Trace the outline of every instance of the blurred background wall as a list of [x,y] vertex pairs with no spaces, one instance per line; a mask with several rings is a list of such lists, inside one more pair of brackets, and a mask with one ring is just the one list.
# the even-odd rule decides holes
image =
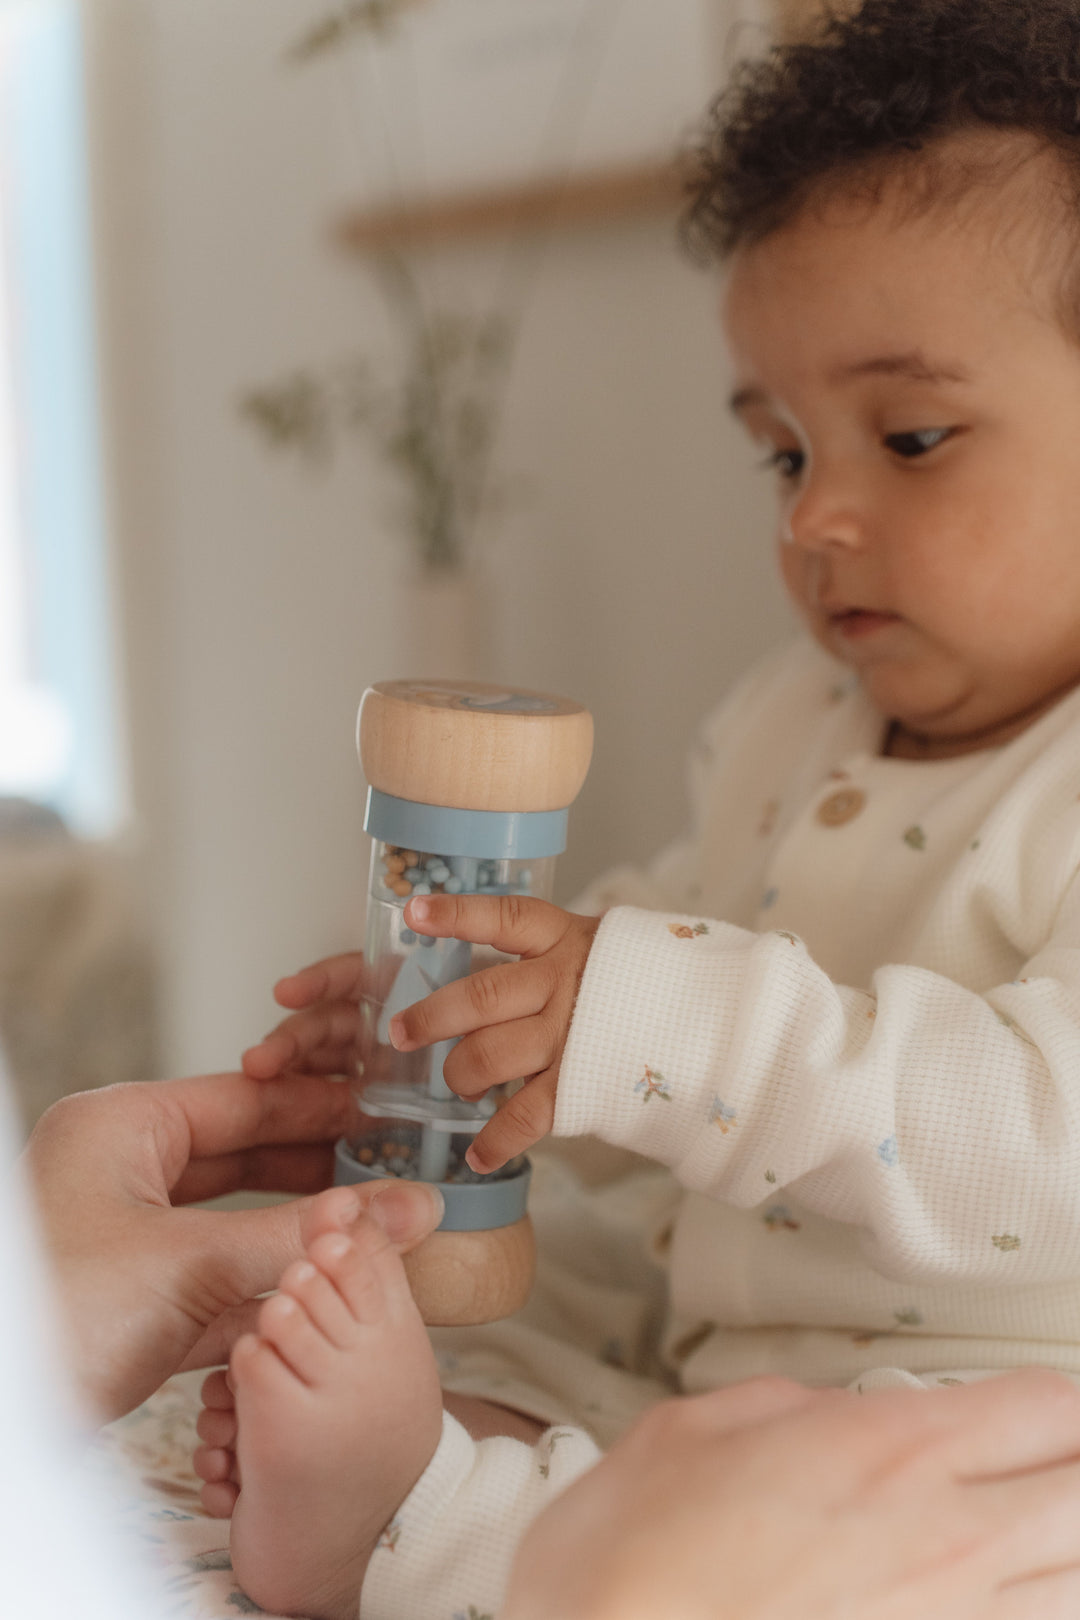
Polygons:
[[[395,674],[462,673],[424,667],[411,612],[410,557],[387,514],[386,472],[359,441],[324,464],[270,452],[238,407],[252,384],[380,339],[386,311],[363,267],[332,243],[330,229],[358,174],[340,103],[321,74],[282,71],[283,47],[321,7],[304,0],[88,0],[83,9],[106,521],[110,547],[118,694],[131,809],[124,830],[158,978],[159,1064],[162,1073],[224,1068],[273,1022],[272,981],[306,960],[357,942],[367,858],[352,725],[364,685]],[[646,857],[684,823],[683,761],[698,723],[749,662],[790,633],[790,620],[773,577],[770,486],[727,415],[728,374],[715,318],[718,281],[679,256],[671,214],[661,213],[557,233],[529,303],[500,430],[498,461],[517,493],[480,531],[478,674],[578,696],[597,716],[597,753],[560,868],[564,899],[604,864]],[[704,82],[719,86],[733,53],[762,29],[752,7],[717,0],[707,34]],[[466,287],[483,279],[491,247],[464,242],[444,253],[445,274]]]

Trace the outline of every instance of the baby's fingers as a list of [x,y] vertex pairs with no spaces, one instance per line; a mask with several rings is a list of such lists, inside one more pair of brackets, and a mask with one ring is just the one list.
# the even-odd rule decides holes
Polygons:
[[321,1074],[336,1074],[350,1071],[354,1064],[359,1030],[359,1009],[350,1001],[318,1004],[286,1019],[261,1041],[247,1050],[241,1059],[243,1071],[251,1078],[261,1080],[270,1079],[290,1070]]
[[490,946],[509,955],[526,958],[540,956],[552,949],[578,919],[549,902],[517,895],[443,895],[410,899],[405,908],[405,919],[409,926],[421,934],[452,938]]
[[556,987],[556,977],[549,964],[535,961],[498,964],[445,985],[393,1016],[389,1029],[391,1042],[398,1051],[409,1051],[491,1026],[537,1014],[546,1006]]
[[524,1152],[552,1130],[554,1119],[557,1076],[554,1071],[548,1071],[532,1078],[499,1110],[476,1137],[466,1156],[469,1166],[478,1173],[487,1174],[499,1169],[509,1160]]
[[453,1047],[445,1061],[443,1071],[445,1081],[458,1096],[469,1099],[485,1095],[492,1088],[555,1068],[559,1054],[557,1036],[549,1020],[542,1017],[531,1017],[489,1027],[468,1036]]

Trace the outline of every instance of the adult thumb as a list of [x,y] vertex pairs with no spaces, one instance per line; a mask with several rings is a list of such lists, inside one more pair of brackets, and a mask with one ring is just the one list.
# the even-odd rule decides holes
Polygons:
[[438,1225],[445,1209],[439,1189],[426,1184],[379,1180],[350,1187],[332,1188],[320,1194],[258,1209],[215,1212],[209,1217],[215,1222],[213,1248],[216,1258],[216,1293],[221,1309],[275,1288],[285,1267],[302,1256],[318,1235],[348,1229],[366,1215],[377,1222],[400,1252],[406,1253],[425,1239]]

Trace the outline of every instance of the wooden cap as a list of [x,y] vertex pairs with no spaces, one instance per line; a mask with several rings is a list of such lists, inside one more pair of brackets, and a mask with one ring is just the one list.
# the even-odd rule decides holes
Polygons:
[[402,680],[378,683],[363,694],[358,721],[358,749],[368,783],[382,793],[415,802],[459,809],[524,813],[565,809],[577,797],[588,770],[593,744],[593,718],[581,704],[551,694],[463,681]]

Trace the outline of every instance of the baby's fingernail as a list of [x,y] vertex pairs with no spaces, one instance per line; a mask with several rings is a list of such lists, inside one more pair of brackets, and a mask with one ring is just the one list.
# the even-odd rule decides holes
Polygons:
[[437,1187],[422,1182],[406,1185],[391,1183],[377,1191],[368,1206],[368,1212],[393,1242],[402,1242],[428,1233],[441,1221],[445,1208],[443,1196]]
[[409,907],[409,917],[412,922],[423,922],[429,920],[431,913],[431,903],[425,898],[419,897],[411,900]]
[[406,1037],[404,1021],[401,1015],[395,1015],[390,1021],[388,1031],[391,1045],[396,1049],[401,1050]]

